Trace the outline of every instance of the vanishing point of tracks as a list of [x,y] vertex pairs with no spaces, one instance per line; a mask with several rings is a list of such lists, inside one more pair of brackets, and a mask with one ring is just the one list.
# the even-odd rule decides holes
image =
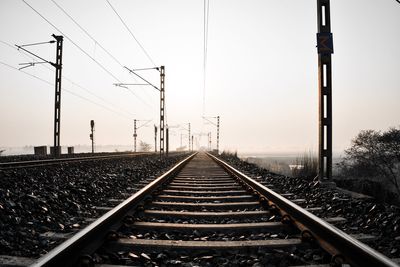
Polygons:
[[[318,218],[287,199],[271,190],[256,179],[252,179],[211,155],[203,153],[198,153],[189,157],[102,216],[91,224],[35,262],[32,266],[188,266],[204,266],[199,259],[204,261],[221,258],[206,266],[233,266],[229,260],[239,255],[246,255],[253,260],[251,266],[349,266],[398,266],[394,262],[352,237],[337,229],[327,222],[334,222],[335,218]],[[300,255],[311,252],[315,254],[307,262]],[[245,257],[234,266],[248,266]],[[163,265],[163,262],[172,257],[178,258]],[[262,254],[262,260],[258,261],[257,256]],[[189,265],[184,265],[185,262],[198,263]],[[274,258],[278,257],[283,261],[279,262]]]

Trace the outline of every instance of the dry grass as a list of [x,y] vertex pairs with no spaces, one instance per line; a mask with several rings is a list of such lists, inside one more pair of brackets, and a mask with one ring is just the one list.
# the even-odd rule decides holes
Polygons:
[[305,152],[302,156],[298,157],[295,162],[296,167],[292,169],[292,176],[294,177],[298,177],[305,178],[311,180],[315,178],[318,174],[318,159],[316,155],[311,151],[307,152]]

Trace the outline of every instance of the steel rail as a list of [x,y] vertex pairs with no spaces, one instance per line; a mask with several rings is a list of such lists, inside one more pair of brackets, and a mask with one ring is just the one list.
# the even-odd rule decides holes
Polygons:
[[320,245],[329,252],[338,252],[339,254],[333,255],[333,259],[339,261],[343,260],[346,262],[358,267],[400,267],[395,262],[361,242],[353,238],[347,234],[321,219],[297,205],[265,186],[257,182],[220,159],[211,154],[207,153],[211,158],[231,174],[243,181],[257,192],[258,192],[280,209],[283,210],[285,215],[289,215],[292,222],[296,224],[305,233],[310,233]]
[[149,155],[156,154],[153,152],[139,152],[137,153],[128,153],[108,155],[95,156],[79,157],[64,158],[54,159],[32,160],[28,161],[24,161],[4,162],[0,163],[0,169],[8,169],[22,167],[32,167],[50,165],[55,164],[72,162],[77,161],[87,161],[101,159],[115,158],[124,157],[132,157],[145,155]]
[[123,218],[137,207],[141,201],[145,200],[152,193],[165,183],[176,175],[197,153],[194,153],[189,156],[175,165],[175,166],[124,201],[79,232],[71,238],[67,240],[40,258],[31,265],[32,267],[47,266],[45,267],[60,266],[77,266],[80,259],[86,255],[92,254],[107,238],[110,231],[117,229],[122,223]]

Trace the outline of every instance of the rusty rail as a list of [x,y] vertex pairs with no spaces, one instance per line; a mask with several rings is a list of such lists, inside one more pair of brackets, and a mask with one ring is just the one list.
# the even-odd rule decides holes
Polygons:
[[398,265],[382,254],[369,247],[328,223],[309,212],[261,184],[214,156],[210,154],[207,154],[228,172],[241,180],[249,186],[256,192],[264,196],[269,202],[270,207],[274,205],[280,209],[285,216],[301,230],[303,234],[315,239],[318,244],[334,256],[332,260],[334,264],[340,264],[344,262],[360,267],[372,266],[377,267],[399,267]]
[[194,153],[175,165],[174,167],[162,175],[133,195],[108,212],[78,233],[55,248],[35,262],[31,267],[48,266],[76,266],[79,261],[85,255],[89,255],[95,251],[108,237],[111,231],[116,229],[122,225],[122,219],[128,214],[135,209],[135,207],[155,190],[174,176],[179,171],[193,158],[196,153]]

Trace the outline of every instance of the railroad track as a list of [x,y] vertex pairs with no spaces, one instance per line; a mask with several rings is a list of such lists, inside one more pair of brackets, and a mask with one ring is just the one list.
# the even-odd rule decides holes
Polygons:
[[319,218],[294,203],[302,204],[302,200],[296,199],[288,200],[289,194],[279,194],[266,187],[261,180],[251,179],[215,157],[204,153],[198,153],[192,155],[127,199],[118,204],[115,208],[102,207],[108,212],[85,228],[33,263],[32,266],[95,266],[99,267],[124,266],[319,266],[399,266],[360,241],[372,240],[371,236],[349,236],[327,222],[337,223],[344,219],[338,218]]
[[90,161],[95,160],[109,159],[118,158],[133,157],[145,155],[150,155],[155,153],[152,152],[138,152],[134,153],[125,153],[108,155],[92,156],[75,157],[63,158],[51,159],[31,160],[25,161],[3,162],[0,163],[0,170],[10,169],[17,168],[26,168],[43,166],[54,165],[63,163],[76,162]]

